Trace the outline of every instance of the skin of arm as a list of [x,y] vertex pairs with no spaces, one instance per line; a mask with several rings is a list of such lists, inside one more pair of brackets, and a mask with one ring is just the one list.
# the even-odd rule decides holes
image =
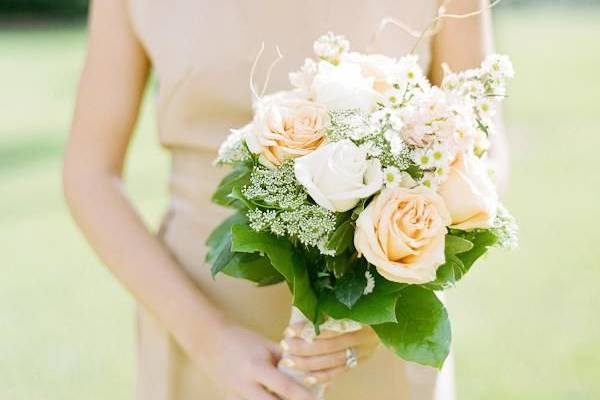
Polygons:
[[143,95],[150,67],[144,50],[134,35],[129,22],[125,0],[98,0],[91,3],[88,52],[79,86],[76,107],[64,159],[63,181],[65,197],[74,218],[95,251],[111,271],[145,308],[153,314],[171,333],[186,353],[206,371],[228,398],[251,400],[274,400],[279,398],[293,400],[314,400],[314,395],[276,369],[275,365],[280,356],[277,345],[227,319],[219,309],[209,301],[177,264],[156,236],[148,231],[127,197],[122,179],[124,161]]
[[[441,30],[433,37],[432,46],[432,68],[430,72],[430,78],[433,84],[439,85],[443,78],[442,63],[447,63],[453,72],[478,67],[485,57],[493,52],[493,39],[490,9],[485,9],[490,5],[488,0],[453,0],[447,6],[447,14],[464,14],[479,10],[486,10],[479,15],[464,19],[443,19]],[[499,107],[496,118],[497,133],[490,137],[491,147],[489,154],[489,161],[496,174],[496,183],[500,193],[504,193],[508,185],[509,173],[509,159],[507,138],[502,123],[501,110]]]
[[[222,318],[219,311],[206,300],[177,266],[157,238],[147,230],[127,198],[122,180],[123,165],[131,136],[137,117],[149,71],[149,63],[141,46],[135,39],[128,22],[124,2],[111,0],[94,1],[90,15],[89,34],[89,47],[79,87],[76,107],[64,160],[64,189],[66,200],[77,223],[100,258],[127,288],[153,313],[171,329],[183,347],[191,352],[208,325],[217,324]],[[182,326],[180,321],[194,321],[203,320],[202,326]]]

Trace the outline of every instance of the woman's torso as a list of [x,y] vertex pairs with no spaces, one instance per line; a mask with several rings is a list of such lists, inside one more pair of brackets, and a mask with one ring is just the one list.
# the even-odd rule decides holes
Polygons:
[[[275,340],[279,338],[289,316],[290,296],[285,285],[267,288],[257,288],[246,282],[222,276],[213,280],[204,261],[204,241],[210,230],[227,215],[228,211],[210,203],[210,196],[226,171],[212,166],[219,145],[231,128],[243,126],[251,119],[250,69],[263,41],[266,48],[257,68],[255,80],[260,89],[269,65],[276,57],[275,46],[279,46],[284,57],[275,68],[268,88],[269,92],[289,88],[287,74],[298,69],[306,57],[312,57],[312,42],[327,30],[346,35],[355,51],[370,51],[391,56],[400,56],[410,51],[416,39],[393,27],[388,28],[375,44],[370,42],[382,18],[395,17],[416,30],[424,29],[431,21],[437,8],[436,0],[417,1],[407,0],[366,1],[362,0],[313,0],[305,1],[261,0],[225,0],[218,2],[194,0],[129,0],[132,24],[152,63],[158,83],[157,104],[157,120],[161,144],[172,152],[172,168],[170,184],[171,206],[164,225],[163,240],[173,254],[206,294],[233,318]],[[338,398],[353,399],[363,398],[359,390],[384,390],[376,399],[394,399],[405,387],[401,364],[390,353],[377,354],[370,372],[363,368],[360,375],[348,376],[340,386]],[[429,62],[429,41],[424,39],[418,49],[422,66],[427,70]],[[366,382],[381,374],[395,378],[386,389]]]

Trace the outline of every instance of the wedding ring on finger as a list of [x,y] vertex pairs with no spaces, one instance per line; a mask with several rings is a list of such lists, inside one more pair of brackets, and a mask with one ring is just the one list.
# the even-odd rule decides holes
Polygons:
[[358,364],[358,359],[356,353],[352,347],[348,347],[345,351],[346,359],[346,367],[351,368],[355,368]]

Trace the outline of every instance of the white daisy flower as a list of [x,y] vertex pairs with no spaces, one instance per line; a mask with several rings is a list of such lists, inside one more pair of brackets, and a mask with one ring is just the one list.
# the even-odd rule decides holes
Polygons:
[[451,73],[444,76],[442,84],[442,88],[449,91],[452,91],[458,88],[459,84],[460,84],[458,76],[454,73]]
[[504,55],[493,54],[489,56],[483,61],[482,65],[482,69],[491,74],[492,76],[502,78],[514,78],[514,69],[511,61],[508,56]]
[[492,117],[495,113],[495,107],[493,103],[487,98],[481,98],[479,99],[478,99],[475,105],[477,111],[481,117],[488,118]]
[[473,81],[469,81],[465,86],[465,89],[468,95],[474,96],[476,97],[480,97],[485,95],[485,90],[484,86],[481,81],[477,80],[471,80]]
[[440,168],[444,168],[448,166],[453,158],[453,153],[449,147],[441,145],[438,145],[431,149],[429,153],[432,159],[431,163],[433,167]]
[[416,148],[413,153],[413,161],[422,169],[428,169],[432,167],[434,160],[430,149],[422,148]]
[[425,172],[425,173],[421,181],[423,185],[432,189],[436,189],[447,179],[448,173],[447,171],[443,169],[438,168],[432,172]]
[[402,176],[401,172],[397,167],[389,166],[383,170],[384,179],[384,183],[387,188],[394,188],[399,186],[402,181]]

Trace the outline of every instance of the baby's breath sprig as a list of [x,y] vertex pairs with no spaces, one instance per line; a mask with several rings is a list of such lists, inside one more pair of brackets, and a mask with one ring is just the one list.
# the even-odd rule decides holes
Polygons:
[[518,247],[518,226],[514,217],[501,203],[498,208],[498,212],[492,229],[497,238],[497,246],[506,249],[514,249]]
[[244,128],[242,129],[232,129],[231,132],[226,139],[221,145],[218,151],[218,156],[214,163],[217,165],[232,165],[249,160],[251,158],[251,154],[244,139]]
[[368,157],[379,159],[383,167],[392,166],[405,171],[411,163],[412,155],[411,147],[406,144],[401,137],[400,133],[394,130],[394,124],[390,121],[391,115],[382,107],[379,111],[366,115],[357,110],[334,110],[330,112],[330,124],[327,129],[326,134],[329,141],[351,140],[365,151]]

